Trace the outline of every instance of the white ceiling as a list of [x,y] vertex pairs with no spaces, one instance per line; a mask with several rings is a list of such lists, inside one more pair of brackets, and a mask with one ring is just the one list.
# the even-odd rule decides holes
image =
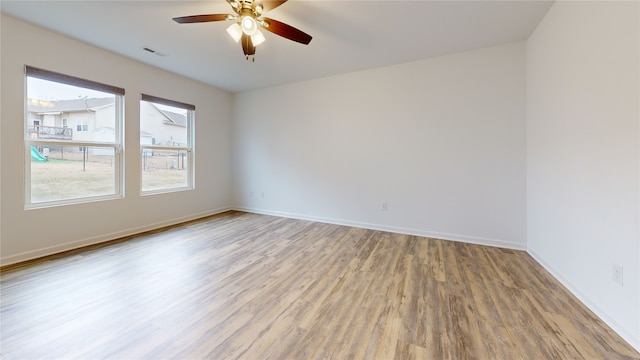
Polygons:
[[[232,13],[231,7],[224,0],[184,1],[145,0],[141,1],[58,1],[2,0],[0,10],[6,14],[143,62],[234,92],[260,88],[406,62],[525,39],[529,36],[551,6],[552,1],[541,0],[483,1],[443,1],[291,0],[264,15],[284,22],[313,36],[311,43],[306,46],[264,31],[267,42],[257,47],[255,62],[245,60],[240,44],[233,42],[224,29],[231,23],[221,22],[190,24],[176,24],[172,17],[200,14]],[[162,57],[143,51],[144,45],[167,55]]]

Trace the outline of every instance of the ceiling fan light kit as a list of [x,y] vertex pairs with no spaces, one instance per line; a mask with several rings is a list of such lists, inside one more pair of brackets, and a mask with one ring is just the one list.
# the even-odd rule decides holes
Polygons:
[[172,18],[179,24],[221,21],[226,21],[231,20],[235,22],[226,29],[227,32],[235,42],[242,42],[242,46],[244,54],[247,60],[252,56],[255,62],[255,48],[266,40],[259,27],[282,37],[307,45],[312,40],[311,36],[287,24],[271,19],[262,17],[263,11],[271,10],[285,3],[288,0],[271,1],[249,0],[226,0],[232,8],[236,14],[208,14],[187,16]]
[[258,30],[254,33],[256,34],[251,35],[251,39],[254,46],[257,46],[263,43],[266,39],[262,33]]
[[252,36],[257,30],[258,32],[256,20],[250,16],[243,16],[240,21],[242,30],[246,35]]
[[227,32],[232,38],[235,42],[239,42],[242,36],[243,32],[241,26],[237,23],[233,23],[233,24],[229,26],[226,30]]

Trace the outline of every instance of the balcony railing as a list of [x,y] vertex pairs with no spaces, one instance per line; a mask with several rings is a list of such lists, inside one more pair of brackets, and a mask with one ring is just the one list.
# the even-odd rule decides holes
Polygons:
[[73,134],[73,129],[66,127],[55,127],[37,125],[29,129],[30,138],[35,139],[47,139],[68,140],[72,140]]

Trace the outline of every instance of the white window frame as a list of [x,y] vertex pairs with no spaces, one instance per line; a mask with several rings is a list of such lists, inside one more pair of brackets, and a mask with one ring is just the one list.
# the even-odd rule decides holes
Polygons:
[[[37,68],[25,65],[24,90],[25,112],[24,134],[25,140],[24,144],[25,184],[25,209],[29,209],[67,205],[123,198],[124,192],[124,89],[117,87]],[[110,93],[115,96],[115,142],[82,141],[64,140],[45,140],[31,139],[27,130],[28,116],[27,104],[28,98],[27,77],[33,77],[74,86]],[[31,193],[31,146],[98,147],[114,149],[114,194],[36,202],[32,202]]]
[[[140,143],[140,182],[139,187],[141,195],[151,195],[181,191],[191,190],[195,189],[195,106],[190,104],[185,103],[145,94],[141,94],[141,101],[170,106],[187,110],[187,146],[166,146]],[[143,157],[145,152],[153,152],[154,150],[163,151],[185,151],[187,155],[185,161],[187,165],[187,184],[184,186],[150,190],[143,190],[143,165],[142,167]]]

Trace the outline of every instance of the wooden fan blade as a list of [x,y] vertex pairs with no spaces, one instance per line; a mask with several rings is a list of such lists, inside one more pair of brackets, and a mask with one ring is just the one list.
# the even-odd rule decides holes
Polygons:
[[179,17],[173,18],[173,20],[180,24],[189,23],[199,23],[206,22],[223,21],[229,19],[233,15],[223,14],[207,14],[205,15],[198,15]]
[[265,17],[263,19],[267,26],[263,25],[262,26],[264,29],[271,32],[275,34],[300,43],[307,45],[311,41],[312,37],[304,32],[284,23]]
[[268,11],[276,8],[285,3],[287,0],[274,1],[270,1],[264,0],[266,1],[258,1],[257,0],[256,5],[261,5],[263,9],[263,11]]
[[256,49],[252,42],[251,37],[243,33],[242,36],[241,40],[244,53],[246,56],[255,55],[255,49]]

